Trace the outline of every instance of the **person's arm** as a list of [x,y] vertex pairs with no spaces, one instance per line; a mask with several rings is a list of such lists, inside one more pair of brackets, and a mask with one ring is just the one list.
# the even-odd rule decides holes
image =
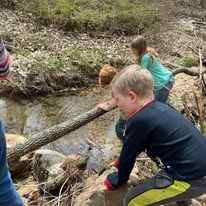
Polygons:
[[118,166],[118,172],[111,173],[111,174],[107,176],[107,178],[104,183],[107,188],[112,190],[117,188],[123,184],[126,183],[134,166],[136,158],[145,148],[146,140],[146,133],[142,132],[139,133],[136,124],[133,124],[129,129],[128,127],[128,131],[126,135],[126,140],[123,146],[120,156]]
[[4,123],[0,121],[0,186],[2,182],[1,182],[5,177],[7,172],[7,168],[6,153],[6,143],[5,132],[5,128],[3,124]]
[[11,63],[11,58],[8,51],[7,51],[3,41],[0,37],[0,81],[1,79],[5,80],[3,79],[8,79],[9,75],[11,71],[10,67]]

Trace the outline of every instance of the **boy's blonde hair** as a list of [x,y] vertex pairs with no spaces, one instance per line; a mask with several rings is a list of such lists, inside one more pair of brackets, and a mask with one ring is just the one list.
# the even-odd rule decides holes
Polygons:
[[138,95],[143,98],[151,97],[153,95],[153,91],[154,87],[153,79],[149,71],[145,69],[143,69],[139,66],[135,64],[133,65],[131,65],[120,71],[114,78],[111,83],[112,87],[122,94],[126,94],[128,91],[132,91],[136,93]]

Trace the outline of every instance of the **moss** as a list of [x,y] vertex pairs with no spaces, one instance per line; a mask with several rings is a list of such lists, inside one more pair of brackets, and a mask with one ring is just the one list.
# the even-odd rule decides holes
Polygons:
[[97,75],[98,72],[103,63],[105,63],[107,59],[105,54],[103,50],[102,49],[90,48],[75,47],[71,47],[66,49],[65,48],[64,54],[69,60],[72,67],[75,67],[79,69],[82,73],[87,74],[87,76],[92,76]]
[[194,55],[190,53],[186,53],[179,61],[178,63],[183,66],[187,67],[198,66],[198,60]]
[[40,20],[44,23],[49,24],[54,24],[62,27],[67,30],[90,31],[102,31],[119,32],[128,34],[132,34],[140,32],[150,27],[159,20],[158,11],[151,6],[143,1],[117,0],[105,0],[101,1],[95,0],[49,0],[35,0],[28,3],[26,7],[22,7],[23,2],[25,5],[25,0],[19,2],[19,8],[23,9],[26,12],[32,13]]

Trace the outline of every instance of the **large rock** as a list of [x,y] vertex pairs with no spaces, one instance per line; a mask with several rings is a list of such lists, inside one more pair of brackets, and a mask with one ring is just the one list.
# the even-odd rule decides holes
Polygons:
[[43,182],[55,177],[60,174],[64,172],[62,168],[60,167],[66,158],[66,156],[62,154],[55,151],[44,149],[40,149],[35,152],[33,163],[33,175],[35,179],[39,182]]
[[[13,163],[12,168],[12,170],[10,167],[10,173],[11,171],[12,175],[16,177],[21,176],[21,177],[29,175],[29,174],[31,170],[31,163],[33,155],[34,154],[29,154],[27,155],[26,155],[20,160],[15,161],[15,166]],[[9,150],[13,148],[18,144],[21,144],[25,142],[26,140],[27,139],[23,136],[14,134],[10,134],[6,133],[6,135],[7,149]]]
[[134,172],[131,175],[130,180],[128,184],[123,186],[118,189],[114,191],[106,191],[104,186],[103,184],[104,180],[108,174],[114,171],[114,169],[111,169],[106,171],[100,176],[93,176],[88,179],[86,183],[85,190],[79,195],[77,197],[73,202],[74,202],[74,206],[121,206],[122,204],[123,198],[128,190],[130,186],[137,182],[137,179]]
[[87,165],[87,169],[91,169],[97,172],[97,173],[101,173],[101,171],[105,169],[108,162],[115,158],[115,157],[117,154],[117,149],[114,149],[114,146],[111,144],[106,144],[101,146],[92,148],[89,152],[89,157]]
[[41,149],[36,152],[34,157],[33,164],[33,175],[35,179],[38,183],[45,183],[43,184],[39,184],[39,189],[46,191],[52,194],[57,194],[58,192],[62,187],[62,185],[64,185],[64,189],[67,188],[68,192],[75,184],[84,182],[83,181],[83,172],[86,167],[86,164],[88,157],[79,155],[73,155],[65,156],[60,153],[51,150]]

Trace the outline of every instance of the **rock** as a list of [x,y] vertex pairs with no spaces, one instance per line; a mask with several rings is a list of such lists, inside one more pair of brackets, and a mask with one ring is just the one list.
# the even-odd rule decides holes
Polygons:
[[199,201],[203,201],[206,202],[206,194],[204,194],[200,196],[196,199]]
[[72,169],[76,170],[78,169],[79,170],[84,170],[86,167],[88,158],[87,156],[75,155],[69,155],[69,157],[68,155],[62,164],[61,163],[61,168],[65,171],[69,170],[67,169],[74,170]]
[[[63,163],[61,165],[57,164],[53,165],[50,169],[50,173],[48,176],[48,171],[46,174],[48,178],[43,187],[40,186],[39,188],[44,191],[45,190],[50,193],[53,194],[57,194],[58,191],[64,189],[68,191],[72,190],[74,185],[76,185],[80,183],[82,186],[83,180],[83,172],[86,166],[86,160],[88,159],[79,155],[70,155],[68,156],[67,156]],[[60,172],[59,173],[59,169],[64,170]],[[55,172],[58,171],[58,174]],[[64,185],[63,189],[62,185]]]
[[74,140],[69,141],[68,139],[69,139],[72,137],[68,135],[68,137],[66,134],[66,136],[54,142],[49,144],[50,145],[46,145],[46,147],[50,147],[51,149],[61,153],[67,156],[67,155],[76,154],[84,155],[88,155],[90,147],[84,140],[79,140],[79,139],[74,142]]
[[63,162],[65,160],[66,156],[62,154],[55,151],[44,149],[40,149],[35,152],[33,163],[33,175],[36,181],[37,180],[39,182],[43,182],[55,177],[64,172],[62,168],[60,168],[60,166]]
[[100,147],[97,147],[92,149],[89,154],[89,159],[87,165],[87,169],[91,169],[99,173],[100,172],[101,172],[104,167],[105,167],[109,160],[115,156],[117,152],[113,148],[115,147],[111,144],[107,144]]
[[202,205],[198,200],[194,199],[192,199],[191,205],[194,206],[202,206]]
[[15,147],[16,144],[24,143],[26,139],[24,136],[14,134],[10,134],[6,133],[6,136],[7,148],[11,148]]
[[[15,165],[13,162],[12,164],[12,169],[10,166],[10,172],[11,172],[13,176],[18,177],[18,176],[25,177],[30,174],[31,168],[31,163],[33,156],[33,154],[31,153],[27,155],[26,155],[19,160],[15,161]],[[17,143],[18,144],[21,144],[25,142],[26,140],[26,138],[25,137],[21,135],[13,134],[6,133],[6,135],[7,149],[9,150],[15,147]]]
[[88,158],[80,155],[73,155],[65,156],[60,153],[51,150],[41,149],[36,152],[34,157],[33,164],[33,174],[34,178],[38,183],[44,183],[43,185],[39,184],[39,189],[56,195],[64,183],[64,189],[70,190],[75,184],[80,183],[83,181],[83,172],[86,166],[87,159]]
[[[106,171],[100,176],[93,176],[87,179],[86,185],[85,187],[86,189],[81,193],[73,200],[75,206],[121,206],[122,204],[123,198],[131,184],[135,184],[132,180],[130,185],[130,183],[129,183],[125,185],[114,191],[106,191],[104,187],[103,182],[108,174],[116,170],[113,168],[111,169]],[[133,178],[133,174],[131,174],[131,179]],[[137,181],[136,177],[134,181]]]

